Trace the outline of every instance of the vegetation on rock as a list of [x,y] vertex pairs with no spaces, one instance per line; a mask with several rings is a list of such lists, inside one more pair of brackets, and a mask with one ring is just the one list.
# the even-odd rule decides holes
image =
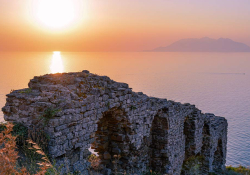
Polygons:
[[60,109],[56,109],[51,107],[47,107],[49,108],[45,109],[41,117],[41,119],[44,123],[44,125],[48,125],[49,120],[53,118],[53,116],[54,118],[56,114],[61,111]]
[[[17,165],[18,159],[19,158],[16,143],[17,136],[15,136],[12,134],[14,126],[13,124],[9,123],[4,126],[6,129],[3,130],[0,134],[0,164],[1,168],[0,170],[0,174],[5,174],[26,175],[30,174],[25,167],[20,167]],[[33,143],[33,147],[29,148],[31,149],[35,149],[36,152],[42,156],[43,161],[39,163],[40,168],[38,172],[34,174],[40,175],[45,174],[47,170],[51,165],[48,164],[47,159],[44,158],[45,153],[43,152],[39,146],[31,141],[29,141]]]

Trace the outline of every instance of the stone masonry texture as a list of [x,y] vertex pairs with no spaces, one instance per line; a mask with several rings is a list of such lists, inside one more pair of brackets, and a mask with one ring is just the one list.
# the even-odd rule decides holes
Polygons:
[[34,77],[29,83],[29,88],[13,91],[7,95],[6,104],[2,109],[6,121],[17,122],[21,123],[29,128],[33,127],[42,128],[49,136],[48,150],[50,158],[55,161],[62,174],[69,172],[80,172],[80,174],[90,174],[91,166],[88,158],[91,153],[89,150],[90,147],[95,150],[100,160],[100,174],[111,174],[115,171],[122,172],[129,174],[141,174],[150,170],[170,175],[209,174],[209,172],[219,172],[225,169],[227,137],[227,120],[222,117],[218,117],[213,114],[204,114],[193,105],[187,104],[183,104],[165,99],[150,97],[140,92],[133,92],[126,83],[119,83],[112,80],[106,76],[99,76],[85,70],[81,72],[56,74],[51,74]]

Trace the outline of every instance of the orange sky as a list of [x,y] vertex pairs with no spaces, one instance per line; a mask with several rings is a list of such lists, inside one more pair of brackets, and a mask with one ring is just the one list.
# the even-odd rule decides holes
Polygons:
[[227,38],[250,45],[250,17],[249,13],[250,5],[250,0],[220,0],[222,1],[214,0],[205,1],[195,0],[125,0],[127,1],[107,0],[103,1],[99,0],[72,0],[76,6],[78,11],[76,21],[71,25],[61,29],[53,30],[46,26],[40,24],[36,18],[36,12],[34,6],[34,0],[0,0],[0,51],[52,51],[56,50],[65,51],[140,51],[168,45],[175,41],[185,38],[198,38],[205,37],[218,38],[222,37]]

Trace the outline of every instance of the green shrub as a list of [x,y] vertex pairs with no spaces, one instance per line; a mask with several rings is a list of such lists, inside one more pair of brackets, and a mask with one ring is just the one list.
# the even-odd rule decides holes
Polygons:
[[[38,129],[32,129],[28,128],[21,123],[13,123],[12,132],[11,130],[11,135],[16,137],[15,143],[16,143],[18,154],[18,158],[16,164],[17,168],[20,168],[25,167],[30,174],[35,174],[40,170],[40,166],[37,163],[42,161],[43,156],[37,152],[37,150],[33,148],[31,144],[26,141],[30,139],[34,140],[42,147],[47,151],[48,141],[48,139],[46,135],[42,130]],[[1,132],[7,128],[6,125],[8,123],[2,123],[4,124],[0,124],[0,132]]]
[[6,129],[6,124],[4,123],[0,123],[0,133]]
[[250,169],[240,165],[241,166],[236,167],[228,166],[226,168],[227,172],[235,172],[239,174],[246,175],[250,175]]
[[138,109],[136,107],[136,106],[131,105],[130,108],[132,110]]
[[26,88],[28,89],[22,90],[18,93],[23,93],[28,94],[32,92],[32,89],[30,88]]
[[182,170],[182,174],[194,175],[198,175],[200,173],[200,169],[202,165],[203,159],[204,161],[204,156],[192,156],[190,157],[186,160],[183,162]]
[[151,170],[147,172],[142,173],[144,174],[142,175],[162,175],[162,174],[155,172]]
[[55,117],[57,113],[61,111],[61,109],[56,109],[51,107],[47,107],[49,108],[45,109],[41,117],[40,117],[44,123],[44,125],[48,125],[49,120]]
[[219,172],[215,173],[216,172],[210,172],[209,175],[250,175],[250,169],[240,165],[240,166],[237,167],[227,166],[225,171],[221,172],[223,171]]
[[16,137],[16,142],[19,147],[23,145],[26,141],[28,137],[28,128],[22,124],[20,123],[14,123],[13,132],[12,130],[12,135],[16,136],[17,138]]

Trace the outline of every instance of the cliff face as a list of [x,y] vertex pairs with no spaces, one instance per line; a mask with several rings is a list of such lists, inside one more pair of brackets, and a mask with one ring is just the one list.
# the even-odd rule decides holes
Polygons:
[[[127,84],[116,82],[105,76],[99,76],[92,74],[87,71],[73,73],[53,74],[36,77],[29,82],[29,89],[17,90],[7,95],[7,102],[3,109],[5,120],[10,121],[20,122],[30,128],[34,126],[43,129],[50,137],[48,149],[51,157],[55,160],[58,166],[62,166],[61,172],[74,171],[79,171],[83,174],[89,174],[90,164],[87,159],[90,154],[88,149],[91,147],[98,153],[100,161],[101,173],[108,174],[116,169],[120,172],[126,171],[129,174],[141,174],[146,171],[151,170],[171,175],[188,174],[208,174],[208,172],[216,172],[225,169],[227,137],[227,122],[225,118],[219,117],[212,114],[204,114],[193,105],[188,104],[184,104],[157,98],[149,97],[141,92],[137,93],[132,91]],[[120,154],[119,158],[115,157]]]

